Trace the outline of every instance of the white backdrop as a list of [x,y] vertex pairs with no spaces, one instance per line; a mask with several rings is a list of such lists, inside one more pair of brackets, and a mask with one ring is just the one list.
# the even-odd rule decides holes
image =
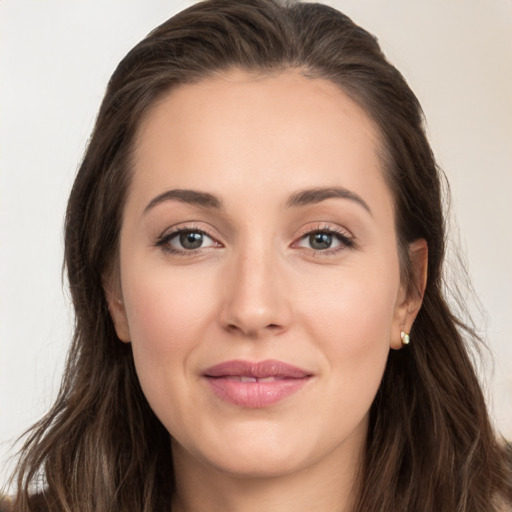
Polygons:
[[[72,324],[72,315],[61,279],[63,217],[67,196],[109,76],[123,55],[156,25],[192,2],[173,0],[95,0],[66,2],[62,0],[1,0],[0,5],[0,487],[5,478],[10,443],[47,410],[57,391]],[[451,232],[465,255],[473,283],[487,314],[487,322],[476,318],[495,358],[494,375],[487,371],[488,392],[496,423],[507,437],[512,439],[512,0],[341,0],[328,2],[377,35],[390,60],[402,71],[423,104],[434,149],[451,182],[454,214],[458,227]]]

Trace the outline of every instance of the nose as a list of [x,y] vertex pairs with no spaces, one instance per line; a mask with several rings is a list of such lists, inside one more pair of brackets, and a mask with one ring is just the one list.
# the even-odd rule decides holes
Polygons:
[[223,328],[230,332],[244,337],[257,338],[279,334],[287,330],[291,319],[291,314],[287,291],[286,281],[282,270],[279,264],[279,257],[270,250],[260,247],[252,251],[248,250],[239,256],[234,258],[226,271],[227,275],[223,284],[223,293],[224,297],[220,318]]

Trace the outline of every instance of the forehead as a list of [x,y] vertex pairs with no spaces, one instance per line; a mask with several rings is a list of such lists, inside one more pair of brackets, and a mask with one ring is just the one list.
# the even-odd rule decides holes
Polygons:
[[[147,198],[162,191],[157,188],[194,188],[222,194],[228,186],[245,191],[249,186],[254,193],[278,186],[284,190],[306,188],[313,186],[341,186],[363,190],[373,181],[379,188],[386,187],[382,173],[379,132],[367,114],[336,85],[326,80],[306,77],[298,71],[288,71],[273,75],[265,75],[233,70],[195,83],[179,86],[154,104],[141,121],[136,139],[134,155],[135,176],[132,185]],[[365,194],[379,193],[368,190]]]

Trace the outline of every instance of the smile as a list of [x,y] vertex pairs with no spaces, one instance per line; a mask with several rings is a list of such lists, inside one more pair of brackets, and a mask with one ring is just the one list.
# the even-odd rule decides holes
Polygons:
[[248,408],[264,408],[277,403],[300,390],[313,377],[312,373],[280,361],[268,360],[256,363],[239,360],[234,360],[218,364],[206,370],[203,374],[211,389],[218,397],[236,406]]

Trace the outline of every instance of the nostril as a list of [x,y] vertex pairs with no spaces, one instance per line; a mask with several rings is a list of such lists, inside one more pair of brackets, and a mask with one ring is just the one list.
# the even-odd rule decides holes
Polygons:
[[237,325],[233,324],[230,324],[226,326],[227,330],[232,332],[241,331],[239,332],[243,331]]
[[232,323],[225,326],[227,331],[233,334],[240,334],[252,338],[256,338],[260,336],[265,331],[280,332],[283,328],[278,324],[269,324],[261,331],[258,329],[245,329],[233,323]]

